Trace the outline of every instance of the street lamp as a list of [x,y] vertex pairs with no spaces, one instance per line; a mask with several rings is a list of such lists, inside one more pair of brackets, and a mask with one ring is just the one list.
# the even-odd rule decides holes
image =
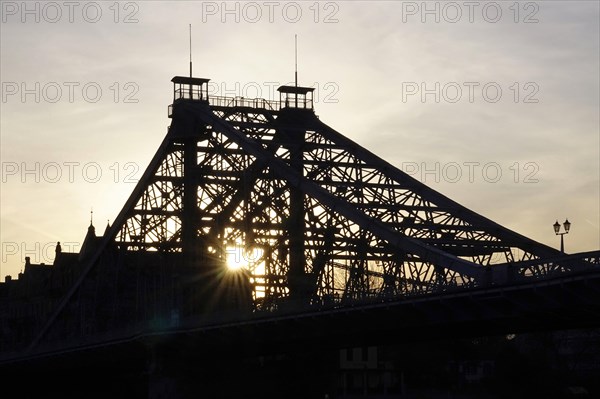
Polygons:
[[563,235],[568,234],[571,226],[571,223],[570,223],[567,218],[563,224],[564,230],[561,234],[560,229],[561,225],[560,225],[557,220],[553,225],[554,231],[556,235],[560,235],[561,237],[561,252],[564,253],[564,240]]

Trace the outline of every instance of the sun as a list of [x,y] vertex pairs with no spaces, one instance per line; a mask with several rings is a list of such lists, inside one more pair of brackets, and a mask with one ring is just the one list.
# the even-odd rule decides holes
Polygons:
[[236,245],[226,247],[226,261],[227,269],[231,271],[237,271],[243,269],[249,270],[254,268],[261,261],[264,251],[259,248],[246,248],[242,245]]

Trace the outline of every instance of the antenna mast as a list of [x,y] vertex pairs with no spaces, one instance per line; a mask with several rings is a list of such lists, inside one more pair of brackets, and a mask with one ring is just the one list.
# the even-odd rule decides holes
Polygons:
[[295,85],[297,88],[298,84],[298,77],[297,58],[297,34],[295,34]]
[[190,59],[190,63],[189,67],[190,71],[190,78],[192,78],[192,36],[191,29],[192,31],[192,26],[193,25],[189,24],[189,41]]

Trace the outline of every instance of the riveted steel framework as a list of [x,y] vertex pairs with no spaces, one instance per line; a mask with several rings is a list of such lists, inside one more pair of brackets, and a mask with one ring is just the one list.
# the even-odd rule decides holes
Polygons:
[[[293,87],[284,101],[274,102],[261,99],[209,97],[206,88],[208,79],[175,78],[174,102],[168,109],[172,121],[169,131],[131,195],[93,255],[88,258],[74,284],[31,344],[31,349],[49,332],[57,341],[65,331],[77,331],[80,336],[111,331],[141,322],[146,327],[151,320],[176,326],[181,319],[197,317],[216,308],[201,303],[226,303],[216,315],[234,309],[232,320],[245,314],[355,305],[359,303],[400,300],[406,297],[529,279],[538,279],[598,266],[598,253],[578,257],[568,256],[499,225],[443,196],[324,124],[313,111],[309,88],[302,88],[302,100],[290,99]],[[244,269],[229,274],[226,270],[231,260],[244,261]]]
[[528,260],[555,255],[555,250],[508,230],[454,202],[417,181],[322,123],[311,108],[296,108],[262,100],[222,99],[194,100],[177,95],[170,111],[173,121],[157,161],[150,167],[133,196],[135,204],[124,209],[124,220],[115,237],[117,245],[128,250],[189,252],[198,258],[209,255],[225,260],[229,255],[253,251],[248,267],[256,307],[272,309],[284,298],[314,303],[397,296],[438,291],[451,287],[476,285],[494,264]]

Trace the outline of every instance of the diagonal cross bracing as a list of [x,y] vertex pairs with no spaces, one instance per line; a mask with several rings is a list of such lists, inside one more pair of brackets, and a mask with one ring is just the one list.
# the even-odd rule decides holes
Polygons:
[[[198,178],[198,215],[193,222],[198,233],[215,252],[224,251],[227,242],[269,246],[271,262],[281,259],[279,269],[264,275],[280,282],[289,278],[289,263],[290,202],[294,192],[301,192],[305,202],[307,234],[315,238],[305,240],[307,284],[320,284],[324,279],[319,275],[329,268],[348,269],[348,264],[340,265],[334,259],[349,259],[356,255],[351,242],[359,230],[366,230],[372,237],[369,246],[374,252],[357,256],[367,262],[380,261],[379,267],[362,268],[367,272],[383,273],[387,276],[403,276],[396,269],[405,268],[404,280],[422,280],[420,286],[435,275],[439,284],[459,278],[461,283],[476,281],[484,275],[483,266],[523,259],[531,259],[556,254],[554,250],[511,231],[459,205],[400,171],[327,126],[311,113],[302,114],[245,107],[209,107],[206,103],[182,102],[177,105],[171,130],[174,143],[181,137],[196,137]],[[117,241],[131,249],[181,249],[174,245],[181,236],[177,229],[183,224],[175,206],[170,209],[158,206],[152,207],[139,201],[125,227],[120,230]],[[293,136],[302,134],[300,170],[291,165]],[[156,174],[153,180],[173,189],[169,192],[177,199],[178,177]],[[335,245],[324,252],[324,225],[331,226],[339,232],[333,235]],[[173,163],[184,163],[180,153],[174,160],[167,160],[164,169],[184,170]],[[169,246],[161,238],[166,234],[149,233],[159,225],[170,234]],[[172,233],[163,223],[169,218],[175,219],[169,224],[176,230]],[[277,294],[285,296],[288,291],[284,289]],[[148,197],[158,197],[147,190]],[[320,265],[311,271],[313,263]],[[156,214],[162,211],[162,220]]]
[[128,200],[95,253],[90,257],[78,278],[32,346],[44,335],[109,248],[117,248],[124,253],[173,254],[163,259],[184,259],[182,264],[199,268],[215,267],[213,259],[224,268],[232,245],[259,251],[247,266],[255,310],[276,310],[289,300],[308,304],[341,303],[369,299],[396,299],[407,295],[439,292],[458,286],[470,287],[489,281],[489,270],[495,265],[557,256],[559,252],[511,231],[458,204],[409,176],[321,122],[312,111],[267,106],[259,102],[232,103],[179,100],[171,108],[173,120],[166,137]]

